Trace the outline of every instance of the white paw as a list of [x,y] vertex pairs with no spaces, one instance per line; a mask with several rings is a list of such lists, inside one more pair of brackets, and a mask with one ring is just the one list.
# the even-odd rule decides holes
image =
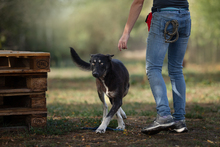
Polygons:
[[96,131],[96,133],[105,133],[107,127],[111,119],[110,117],[105,117],[102,122],[101,124]]
[[96,129],[96,133],[101,133],[99,134],[104,133],[105,133],[107,126],[106,125],[102,125],[102,124]]
[[116,129],[123,130],[125,129],[125,124],[121,124],[123,125],[119,125]]
[[100,128],[96,129],[95,133],[96,132],[98,134],[106,133],[105,132],[106,129],[98,129]]

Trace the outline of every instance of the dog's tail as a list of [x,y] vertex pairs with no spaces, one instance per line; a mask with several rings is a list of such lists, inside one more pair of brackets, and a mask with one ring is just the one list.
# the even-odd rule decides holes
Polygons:
[[76,63],[77,66],[84,70],[91,71],[90,64],[91,63],[88,63],[82,60],[76,52],[71,46],[70,49],[70,50],[72,58],[74,63]]

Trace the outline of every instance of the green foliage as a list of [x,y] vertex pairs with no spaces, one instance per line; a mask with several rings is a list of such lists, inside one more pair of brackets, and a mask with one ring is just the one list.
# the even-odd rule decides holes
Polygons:
[[[69,22],[69,27],[73,26],[69,34],[69,38],[72,42],[72,44],[82,52],[93,53],[99,52],[104,53],[108,52],[115,53],[117,50],[117,44],[120,36],[122,32],[127,19],[130,6],[132,1],[129,0],[125,1],[112,0],[110,1],[97,0],[97,1],[88,2],[86,6],[77,7],[75,11],[77,12],[71,22]],[[142,16],[141,24],[139,20],[134,28],[134,32],[138,30],[142,23],[144,24],[144,19]],[[137,34],[133,37],[137,37],[136,41],[141,38],[137,36],[143,37],[143,34]]]
[[[116,53],[117,49],[117,42],[120,37],[127,19],[130,6],[132,2],[131,0],[121,1],[114,0],[110,1],[99,0],[93,1],[86,0],[76,1],[64,0],[66,1],[56,0],[21,0],[23,1],[15,0],[13,1],[1,1],[0,6],[0,49],[24,50],[33,51],[45,51],[51,53],[52,61],[52,65],[61,65],[62,60],[66,60],[70,59],[69,52],[69,47],[71,46],[77,49],[80,54],[86,53],[86,55],[99,52],[104,53]],[[141,23],[142,25],[141,29],[146,28],[143,15],[134,27],[134,33],[140,29]],[[146,38],[146,34],[141,35],[139,34],[134,35],[135,40],[142,38],[142,42]]]
[[220,33],[220,19],[219,21],[220,15],[220,1],[218,0],[195,0],[190,3],[190,9],[192,16],[192,32],[190,42],[190,50],[191,48],[189,60],[193,61],[198,63],[213,62],[215,63],[220,61],[220,57],[219,59],[218,56],[220,52],[220,39],[219,41]]
[[[39,51],[51,52],[51,62],[53,66],[64,66],[71,61],[69,53],[69,47],[72,46],[78,51],[80,55],[88,55],[91,53],[106,53],[117,54],[117,44],[122,32],[127,19],[130,7],[133,0],[126,0],[122,1],[116,0],[107,1],[101,0],[92,1],[88,0],[33,0],[0,0],[0,49]],[[220,53],[220,44],[219,40],[220,36],[220,0],[193,0],[188,3],[190,3],[190,10],[192,18],[192,31],[187,54],[186,60],[197,63],[210,62],[220,62],[220,58],[217,57]],[[143,49],[146,47],[147,29],[146,23],[144,21],[146,16],[150,10],[152,4],[152,0],[146,0],[142,12],[133,29],[128,44],[129,50],[139,49]]]

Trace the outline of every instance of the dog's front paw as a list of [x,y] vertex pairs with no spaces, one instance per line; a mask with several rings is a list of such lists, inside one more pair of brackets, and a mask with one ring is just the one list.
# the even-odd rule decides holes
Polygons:
[[97,134],[100,134],[105,133],[106,129],[104,129],[98,128],[96,131]]
[[105,128],[100,126],[99,128],[98,126],[98,130],[97,128],[95,132],[98,134],[99,133],[100,134],[105,133],[106,127]]
[[119,125],[116,129],[123,130],[125,129],[125,124],[121,124],[123,125]]

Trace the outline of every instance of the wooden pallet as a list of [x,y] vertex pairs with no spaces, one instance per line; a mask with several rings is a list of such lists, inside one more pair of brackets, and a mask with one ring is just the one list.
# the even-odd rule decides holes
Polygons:
[[46,127],[47,119],[47,112],[46,103],[45,92],[33,92],[31,93],[23,93],[15,94],[17,93],[5,94],[1,94],[0,99],[0,132],[5,131],[14,131],[19,130],[29,129],[32,127],[38,127],[38,128],[42,127]]
[[24,73],[43,72],[49,72],[50,70],[50,53],[36,52],[30,52],[24,51],[26,52],[18,51],[0,51],[0,73]]
[[0,131],[14,131],[19,130],[28,129],[32,127],[46,127],[47,119],[47,115],[46,100],[45,93],[47,89],[47,74],[50,70],[50,53],[37,52],[19,51],[0,51]]
[[45,91],[47,90],[47,73],[29,73],[19,74],[15,73],[11,74],[4,74],[0,73],[0,95],[6,93],[13,93],[28,92]]
[[2,122],[0,126],[0,132],[11,131],[15,131],[28,130],[32,127],[43,128],[47,125],[47,113],[39,113],[37,114],[18,115],[14,115],[0,116],[0,122]]

